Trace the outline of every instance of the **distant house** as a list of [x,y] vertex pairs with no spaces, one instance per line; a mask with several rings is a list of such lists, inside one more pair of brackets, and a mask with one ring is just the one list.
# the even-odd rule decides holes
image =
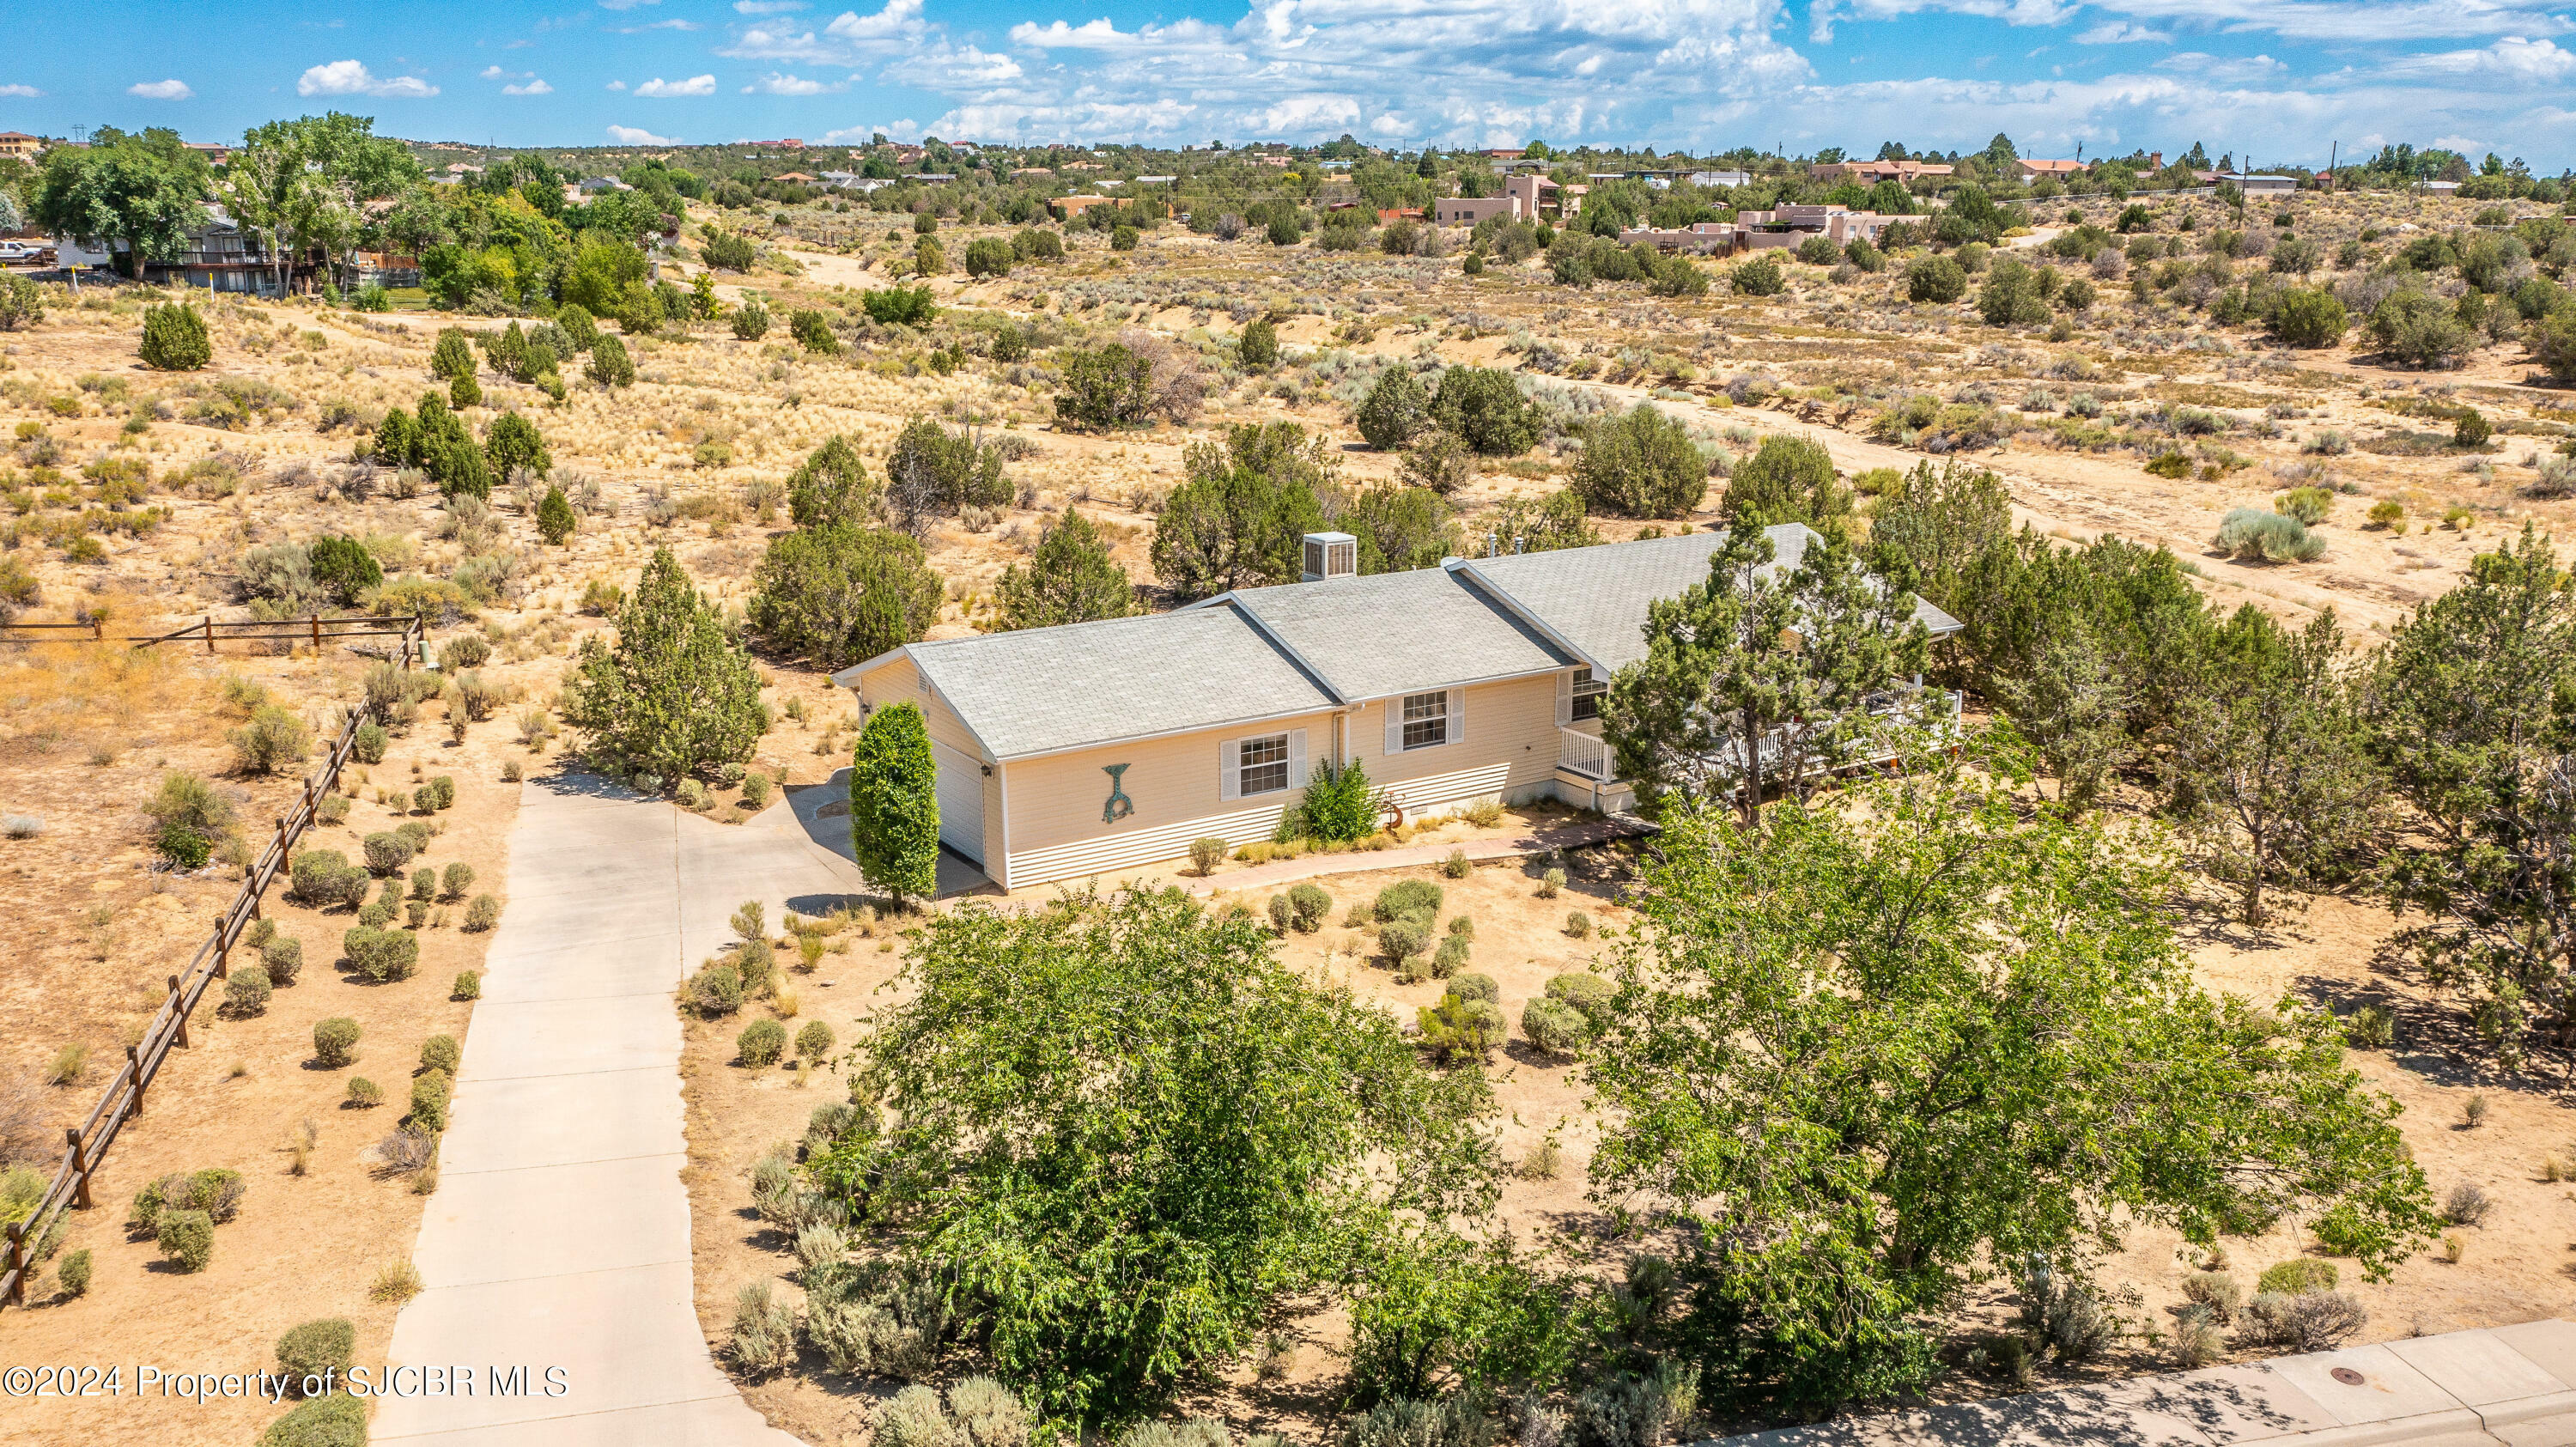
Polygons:
[[635,189],[630,185],[614,177],[591,177],[577,183],[577,190],[584,195],[600,194],[610,191],[629,191]]
[[1733,223],[1697,223],[1685,229],[1672,229],[1641,226],[1622,229],[1617,239],[1623,247],[1644,243],[1665,251],[1684,251],[1700,254],[1727,255],[1744,245],[1744,234]]
[[2453,181],[2443,181],[2437,180],[2423,183],[2425,191],[2440,194],[2454,194],[2459,190],[2461,183]]
[[1093,194],[1053,198],[1048,204],[1058,212],[1062,218],[1068,220],[1095,206],[1117,204],[1116,198]]
[[944,172],[924,172],[915,173],[910,179],[923,183],[938,184],[954,182],[957,178],[956,173]]
[[2026,182],[2046,178],[2064,181],[2084,169],[2083,163],[2076,160],[2061,160],[2030,158],[2021,158],[2016,162],[2020,178]]
[[855,172],[828,170],[822,174],[822,182],[834,188],[858,191],[864,194],[894,183],[889,179],[864,177]]
[[1839,205],[1788,205],[1769,211],[1741,211],[1736,220],[1746,250],[1796,246],[1809,236],[1820,235],[1840,245],[1864,238],[1875,243],[1887,226],[1906,218],[1865,211],[1854,211]]
[[1562,212],[1559,183],[1540,175],[1514,175],[1504,178],[1504,194],[1497,197],[1464,198],[1441,198],[1434,203],[1434,215],[1439,224],[1473,226],[1495,215],[1512,220],[1536,223],[1547,209]]
[[1739,170],[1702,170],[1691,172],[1688,178],[1696,187],[1739,187],[1751,184],[1753,179],[1750,173]]
[[2195,179],[2204,185],[2232,184],[2248,195],[2288,194],[2297,191],[2297,178],[2285,175],[2211,171],[2194,173]]
[[817,177],[800,171],[791,171],[774,176],[773,180],[803,184],[812,184],[817,181]]
[[20,132],[0,132],[0,158],[31,160],[42,153],[45,147],[40,138]]
[[1040,166],[1015,168],[1008,173],[1012,179],[1046,177],[1056,174],[1052,169]]
[[785,138],[773,140],[755,140],[741,143],[755,148],[766,149],[787,149],[792,150],[804,148],[805,142],[799,138]]
[[183,142],[185,148],[199,153],[213,165],[220,166],[226,163],[229,157],[229,147],[220,143]]
[[1891,160],[1881,161],[1828,163],[1810,166],[1810,175],[1819,180],[1851,179],[1866,185],[1885,180],[1909,182],[1919,177],[1948,177],[1956,172],[1950,165]]

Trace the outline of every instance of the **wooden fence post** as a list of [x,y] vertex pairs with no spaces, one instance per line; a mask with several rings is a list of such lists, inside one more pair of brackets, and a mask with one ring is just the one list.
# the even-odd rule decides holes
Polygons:
[[134,1085],[134,1093],[127,1110],[128,1118],[139,1118],[143,1113],[145,1087],[144,1076],[137,1047],[129,1044],[125,1050]]
[[210,655],[215,652],[215,637],[211,615],[205,615],[202,621],[205,647],[205,651]]
[[183,1049],[190,1048],[187,1011],[184,1006],[179,975],[173,974],[168,977],[173,1016],[176,1024],[176,1044]]
[[77,1204],[82,1209],[90,1209],[93,1205],[91,1189],[91,1165],[87,1158],[83,1139],[79,1128],[65,1127],[75,1175]]
[[310,614],[311,639],[317,658],[320,652],[322,639],[319,629],[318,613]]
[[11,1304],[23,1304],[27,1269],[25,1245],[25,1222],[14,1222],[8,1227],[10,1245],[9,1262],[12,1275],[7,1301]]

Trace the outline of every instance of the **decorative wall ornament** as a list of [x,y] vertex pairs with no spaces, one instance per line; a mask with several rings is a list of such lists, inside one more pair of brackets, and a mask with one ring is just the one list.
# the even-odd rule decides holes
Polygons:
[[1112,781],[1112,790],[1104,805],[1103,822],[1113,824],[1132,814],[1134,810],[1133,802],[1123,791],[1123,774],[1132,765],[1125,763],[1103,766]]

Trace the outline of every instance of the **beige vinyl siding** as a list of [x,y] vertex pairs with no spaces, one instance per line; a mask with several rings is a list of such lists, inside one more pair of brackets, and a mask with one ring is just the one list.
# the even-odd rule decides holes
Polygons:
[[[981,761],[985,751],[951,708],[933,693],[924,689],[919,671],[908,658],[899,657],[861,676],[854,692],[867,710],[901,702],[913,702],[922,708],[926,729],[934,742]],[[987,861],[999,861],[1001,804],[999,778],[988,774],[982,781],[984,800],[984,837],[982,855]]]
[[[1317,714],[1020,760],[1007,765],[1009,806],[1009,882],[1012,888],[1105,873],[1181,857],[1196,837],[1221,837],[1236,845],[1271,838],[1283,808],[1300,801],[1300,788],[1229,801],[1222,796],[1221,755],[1227,741],[1303,729],[1307,732],[1306,758],[1317,762],[1329,754],[1333,714]],[[1104,824],[1102,814],[1112,787],[1105,765],[1129,764],[1120,782],[1135,811],[1115,824]]]
[[1372,701],[1350,716],[1345,733],[1348,752],[1360,758],[1370,777],[1386,788],[1410,816],[1488,797],[1516,800],[1552,781],[1558,756],[1555,673],[1462,688],[1460,716],[1451,721],[1464,735],[1458,742],[1391,754],[1386,751],[1388,709],[1401,709],[1401,697]]

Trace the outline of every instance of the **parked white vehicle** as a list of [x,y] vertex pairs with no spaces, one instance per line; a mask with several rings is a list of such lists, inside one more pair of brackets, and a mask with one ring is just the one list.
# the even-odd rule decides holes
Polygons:
[[41,248],[20,241],[0,241],[0,263],[21,262],[33,259],[41,255]]

